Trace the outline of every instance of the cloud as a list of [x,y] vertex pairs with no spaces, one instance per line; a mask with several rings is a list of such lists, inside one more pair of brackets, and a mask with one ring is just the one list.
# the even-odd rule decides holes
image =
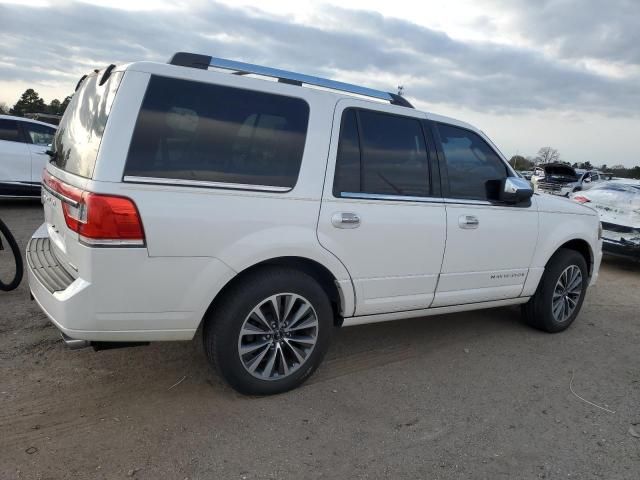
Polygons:
[[508,11],[515,20],[515,29],[531,41],[549,46],[562,58],[592,58],[612,62],[620,62],[624,64],[640,65],[640,30],[638,22],[640,18],[640,3],[636,0],[617,0],[613,1],[591,0],[541,0],[534,2],[527,0],[490,0],[496,8]]
[[[591,1],[586,9],[578,0],[547,1],[539,9],[522,0],[513,18],[531,41],[553,49],[558,55],[550,55],[541,48],[511,46],[497,43],[456,40],[441,32],[403,20],[385,17],[375,12],[323,7],[304,23],[296,23],[285,17],[268,14],[255,9],[234,8],[211,2],[193,4],[179,10],[129,11],[79,3],[64,3],[46,8],[34,8],[16,5],[0,5],[3,29],[0,35],[0,80],[24,82],[27,87],[39,82],[67,84],[70,92],[79,77],[88,70],[109,64],[145,60],[165,61],[176,51],[191,51],[357,81],[370,86],[392,90],[402,83],[408,96],[423,103],[455,105],[481,112],[521,112],[544,109],[636,116],[640,110],[640,83],[636,75],[616,76],[593,70],[571,59],[587,57],[614,62],[638,63],[637,30],[633,24],[638,17],[636,2],[622,0],[618,4],[630,17],[624,20],[611,13],[601,16],[596,4]],[[597,25],[586,21],[596,15],[603,18]]]

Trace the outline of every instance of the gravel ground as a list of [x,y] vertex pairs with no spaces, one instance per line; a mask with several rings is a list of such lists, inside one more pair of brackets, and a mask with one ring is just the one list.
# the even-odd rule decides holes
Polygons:
[[[579,319],[567,332],[551,335],[532,330],[520,322],[518,309],[507,308],[339,329],[324,364],[308,383],[291,393],[267,398],[242,397],[229,388],[206,364],[199,337],[192,342],[160,343],[145,347],[97,352],[88,349],[72,352],[64,348],[57,333],[29,296],[26,282],[17,291],[0,294],[0,478],[198,479],[309,478],[523,479],[527,478],[640,479],[640,267],[622,260],[605,259],[598,285],[590,290]],[[43,218],[38,202],[0,202],[0,217],[11,227],[22,247]],[[577,395],[612,412],[587,404],[571,393],[571,386]]]

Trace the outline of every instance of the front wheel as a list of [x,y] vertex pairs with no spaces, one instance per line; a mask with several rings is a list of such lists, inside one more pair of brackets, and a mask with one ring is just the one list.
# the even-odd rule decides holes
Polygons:
[[550,259],[535,294],[523,307],[523,315],[527,323],[534,327],[547,332],[553,333],[562,331],[568,328],[579,314],[586,293],[588,282],[587,264],[583,256],[575,250],[565,249],[560,249]]
[[265,395],[285,392],[302,384],[320,364],[328,348],[333,328],[333,310],[325,292],[315,279],[303,272],[286,268],[264,268],[255,272],[231,288],[214,308],[206,320],[203,335],[205,350],[209,359],[231,386],[241,393],[253,395]]

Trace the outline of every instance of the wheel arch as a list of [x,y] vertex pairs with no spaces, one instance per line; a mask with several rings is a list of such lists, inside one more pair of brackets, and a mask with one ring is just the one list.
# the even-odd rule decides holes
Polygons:
[[327,267],[316,261],[305,257],[291,256],[281,256],[267,259],[254,264],[240,271],[223,286],[217,293],[204,314],[200,324],[202,327],[204,319],[208,317],[209,313],[216,308],[216,304],[221,301],[229,290],[241,283],[250,275],[259,270],[274,267],[285,267],[305,272],[314,278],[326,292],[332,306],[334,313],[334,324],[341,327],[343,320],[343,314],[345,307],[345,296],[349,292],[343,292],[343,289],[333,273]]
[[[582,255],[587,265],[588,272],[589,278],[593,272],[594,254],[590,245],[586,240],[578,238],[567,241],[560,246],[553,252],[552,257],[556,253],[561,249],[568,249],[576,251]],[[551,256],[547,262],[550,260]]]

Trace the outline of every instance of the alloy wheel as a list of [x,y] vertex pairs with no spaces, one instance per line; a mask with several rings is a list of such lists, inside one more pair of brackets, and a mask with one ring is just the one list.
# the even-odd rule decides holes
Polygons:
[[281,293],[266,298],[253,308],[242,324],[238,341],[238,350],[241,362],[248,373],[262,380],[277,380],[287,377],[299,369],[309,358],[318,340],[318,318],[315,310],[309,301],[300,295],[289,293]]
[[582,273],[579,267],[575,265],[571,265],[563,270],[558,279],[553,292],[552,303],[552,311],[554,318],[557,322],[562,323],[569,319],[576,309],[582,293],[583,281]]

